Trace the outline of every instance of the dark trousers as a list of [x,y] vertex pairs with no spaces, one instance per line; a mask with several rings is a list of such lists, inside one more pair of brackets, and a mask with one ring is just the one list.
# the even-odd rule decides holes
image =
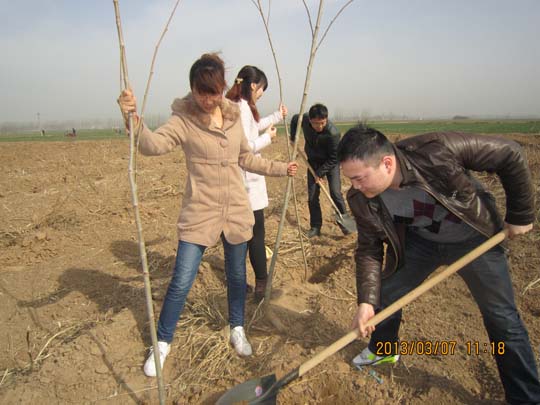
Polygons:
[[248,249],[250,262],[254,270],[256,279],[263,280],[267,279],[267,266],[265,242],[265,234],[264,209],[253,211],[255,219],[255,223],[253,227],[253,237],[248,243]]
[[[507,401],[512,404],[540,404],[540,386],[535,359],[529,340],[528,334],[515,305],[513,291],[506,258],[501,247],[496,246],[462,269],[458,273],[466,283],[481,312],[484,324],[491,342],[495,342],[495,348],[500,342],[504,342],[504,354],[495,356],[500,377],[504,388]],[[403,296],[421,283],[440,265],[452,263],[483,242],[486,238],[480,237],[464,243],[443,244],[425,240],[409,232],[406,237],[405,256],[405,264],[396,272],[388,278],[382,280],[381,293],[382,309]],[[370,351],[376,352],[377,342],[397,342],[402,312],[398,311],[376,327],[369,344]]]
[[[310,216],[310,226],[313,228],[322,228],[322,213],[320,203],[320,188],[308,169],[307,175],[308,197],[308,201]],[[325,176],[327,178],[330,195],[339,210],[342,214],[346,213],[346,206],[341,192],[340,169],[338,164],[334,168],[327,172]],[[310,163],[315,171],[318,169],[318,165],[310,162]]]

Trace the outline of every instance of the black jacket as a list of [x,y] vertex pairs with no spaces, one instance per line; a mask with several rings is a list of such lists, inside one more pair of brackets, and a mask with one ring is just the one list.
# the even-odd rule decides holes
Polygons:
[[[302,129],[305,140],[305,145],[304,149],[310,164],[315,171],[318,177],[324,177],[326,173],[338,165],[337,156],[337,149],[340,139],[340,133],[336,126],[329,120],[322,132],[318,133],[310,126],[308,113],[304,113],[302,121]],[[291,121],[291,141],[294,142],[299,114],[295,114]]]
[[[502,229],[503,223],[496,209],[494,197],[482,187],[469,171],[484,171],[498,175],[506,194],[506,222],[515,225],[527,225],[534,222],[534,197],[530,171],[519,145],[513,141],[489,136],[446,132],[419,135],[403,140],[394,145],[397,160],[403,177],[402,186],[416,186],[429,193],[448,210],[485,236],[490,237]],[[355,255],[358,303],[370,303],[376,307],[380,305],[380,279],[390,275],[404,263],[404,232],[394,224],[392,218],[379,195],[369,200],[360,192],[351,188],[347,196],[350,208],[356,219],[358,231],[358,242]],[[385,267],[382,269],[384,244],[388,244]]]

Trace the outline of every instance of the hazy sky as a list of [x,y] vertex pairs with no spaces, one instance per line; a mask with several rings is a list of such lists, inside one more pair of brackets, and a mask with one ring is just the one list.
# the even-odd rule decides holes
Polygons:
[[[332,27],[315,60],[308,103],[324,102],[333,113],[370,115],[393,113],[419,117],[465,115],[540,115],[540,0],[355,0]],[[119,52],[112,0],[32,0],[22,1],[0,0],[0,121],[35,121],[39,111],[42,121],[54,120],[119,117],[116,101],[119,91]],[[173,98],[185,95],[189,90],[188,71],[194,60],[206,51],[221,51],[228,68],[227,81],[232,82],[237,71],[245,64],[257,65],[267,73],[271,85],[258,106],[264,114],[277,107],[279,96],[274,64],[260,17],[250,0],[182,0],[159,52],[146,113],[168,115]],[[310,46],[310,31],[305,10],[300,0],[273,0],[270,26],[284,83],[284,99],[291,113],[299,109]],[[120,0],[130,79],[138,99],[142,100],[154,49],[175,0]],[[345,0],[326,0],[323,21],[324,28]],[[319,0],[308,0],[314,16]]]

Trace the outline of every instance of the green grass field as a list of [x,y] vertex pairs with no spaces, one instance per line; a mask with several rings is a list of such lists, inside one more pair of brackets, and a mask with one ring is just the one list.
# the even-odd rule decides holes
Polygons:
[[[369,125],[387,134],[417,134],[436,131],[455,131],[490,134],[506,134],[510,133],[533,134],[540,134],[540,120],[444,120],[439,121],[380,121],[368,122]],[[126,135],[116,133],[112,130],[86,130],[82,129],[77,131],[77,137],[67,137],[63,131],[47,131],[46,135],[42,136],[36,131],[24,133],[0,135],[0,142],[39,141],[63,141],[74,142],[83,140],[122,139],[127,141]],[[351,122],[336,123],[342,134],[357,123]],[[283,134],[283,126],[278,126],[279,133]]]
[[[445,121],[378,121],[367,124],[385,133],[420,134],[422,133],[440,131],[452,131],[476,133],[491,134],[506,134],[511,133],[536,134],[540,134],[540,120],[481,120],[477,121],[473,120],[449,120]],[[342,133],[354,125],[356,123],[341,123],[336,124]]]
[[36,131],[13,134],[0,135],[0,142],[41,141],[45,142],[50,141],[58,142],[59,141],[74,142],[84,140],[120,139],[128,140],[125,135],[115,133],[112,129],[108,130],[86,130],[82,129],[77,131],[77,137],[70,137],[66,136],[64,131],[47,131],[44,137],[42,136]]

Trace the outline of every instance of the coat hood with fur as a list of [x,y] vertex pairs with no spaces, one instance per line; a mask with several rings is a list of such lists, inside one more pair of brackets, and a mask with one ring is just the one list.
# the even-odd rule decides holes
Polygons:
[[[202,128],[209,128],[211,121],[210,115],[200,108],[196,102],[191,92],[182,98],[176,98],[171,105],[172,114],[179,116],[186,116]],[[234,122],[239,119],[240,113],[238,105],[225,97],[222,97],[220,106],[224,121]]]

